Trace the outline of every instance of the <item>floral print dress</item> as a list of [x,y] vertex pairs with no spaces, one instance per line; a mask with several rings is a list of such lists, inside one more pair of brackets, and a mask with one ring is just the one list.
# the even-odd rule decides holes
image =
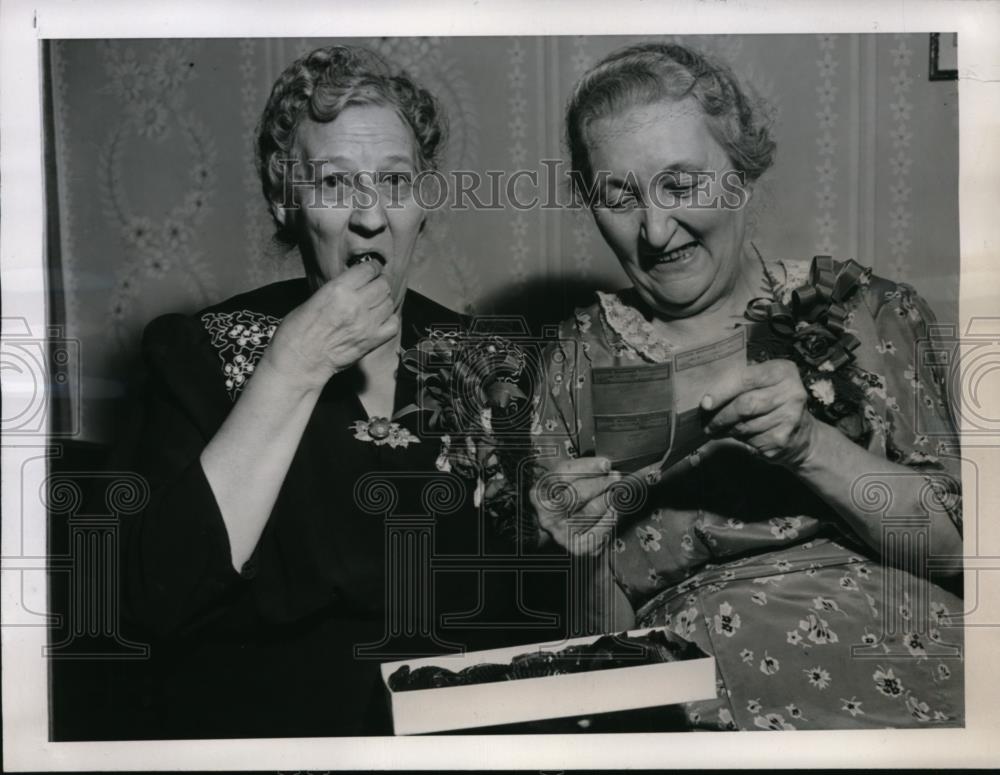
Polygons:
[[[713,442],[677,465],[679,473],[651,490],[642,512],[621,518],[608,556],[615,579],[635,609],[638,627],[663,626],[694,642],[717,660],[717,697],[687,704],[685,710],[691,728],[733,730],[961,726],[964,722],[962,635],[955,622],[963,607],[957,595],[875,558],[833,511],[790,473],[730,444]],[[864,446],[907,467],[926,480],[931,501],[960,525],[958,446],[941,375],[917,355],[916,342],[926,338],[934,316],[911,287],[867,276],[863,287],[847,301],[847,329],[861,341],[854,354],[863,379],[862,408],[870,432]],[[594,454],[590,383],[592,367],[652,363],[670,356],[670,344],[657,337],[631,291],[599,295],[598,302],[565,323],[549,354],[545,383],[537,395],[534,432],[540,446],[557,437],[560,457]],[[782,264],[784,283],[775,293],[786,298],[806,278],[808,263]],[[873,520],[886,513],[872,486]]]

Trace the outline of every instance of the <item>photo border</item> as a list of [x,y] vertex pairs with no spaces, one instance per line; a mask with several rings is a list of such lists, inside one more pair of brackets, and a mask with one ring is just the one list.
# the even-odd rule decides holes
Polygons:
[[[960,323],[995,314],[1000,291],[1000,219],[996,218],[1000,197],[994,187],[1000,167],[1000,49],[994,44],[1000,9],[998,2],[913,2],[885,5],[786,0],[652,4],[631,0],[610,3],[454,0],[425,5],[373,1],[363,7],[345,2],[162,2],[138,4],[117,0],[96,4],[9,0],[0,7],[0,122],[2,305],[4,319],[24,319],[32,332],[47,333],[45,237],[46,232],[42,137],[41,40],[47,38],[286,37],[398,35],[556,35],[646,34],[660,28],[665,34],[914,32],[954,31],[960,34],[960,222],[961,236]],[[45,516],[41,503],[25,513],[18,488],[23,460],[45,454],[47,439],[3,439],[2,546],[4,582],[18,574],[25,584],[2,584],[3,730],[5,771],[300,769],[606,768],[863,766],[869,768],[915,765],[976,767],[995,764],[996,743],[992,709],[1000,695],[1000,673],[991,662],[1000,651],[1000,629],[994,624],[979,625],[966,631],[966,728],[803,732],[780,737],[725,732],[713,738],[682,733],[612,735],[173,741],[90,743],[49,743],[47,665],[41,656],[48,629],[7,622],[23,607],[44,614],[46,597],[44,568]],[[966,601],[975,600],[981,616],[999,600],[997,574],[976,572],[1000,556],[1000,533],[981,519],[975,541],[967,535]],[[1000,460],[996,452],[969,439],[968,454],[979,454],[987,468]],[[989,515],[1000,506],[998,492],[981,491],[979,513]],[[16,376],[3,375],[5,397],[23,388]],[[1000,416],[1000,396],[990,396],[993,417]]]

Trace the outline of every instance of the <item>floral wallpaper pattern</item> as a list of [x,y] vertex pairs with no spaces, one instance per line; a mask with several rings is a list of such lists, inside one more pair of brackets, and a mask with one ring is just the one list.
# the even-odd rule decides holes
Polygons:
[[[567,159],[560,117],[575,80],[606,52],[638,40],[680,40],[723,58],[770,104],[778,150],[775,167],[762,178],[750,206],[754,243],[768,259],[804,260],[821,252],[871,265],[882,275],[906,278],[925,294],[943,321],[956,318],[958,256],[957,187],[957,82],[927,80],[927,35],[767,35],[763,36],[382,38],[346,41],[370,46],[408,71],[437,95],[450,117],[447,169],[544,171],[543,160]],[[55,133],[51,139],[56,163],[53,205],[58,211],[60,244],[54,246],[64,273],[62,311],[68,332],[81,340],[83,382],[75,394],[82,403],[83,438],[105,440],[112,436],[127,378],[135,372],[138,341],[145,323],[164,312],[192,312],[234,294],[299,273],[298,257],[277,248],[253,163],[254,128],[275,77],[295,57],[332,39],[171,40],[53,41],[49,52]],[[567,287],[614,289],[626,280],[586,212],[507,209],[432,213],[419,247],[412,287],[453,308],[484,313],[507,312],[511,298],[568,300]],[[531,193],[530,181],[520,182],[521,193]],[[553,300],[552,315],[563,313]]]
[[[108,315],[116,342],[126,347],[131,332],[129,314],[143,288],[168,275],[179,277],[192,297],[208,302],[220,291],[215,272],[195,237],[210,211],[217,179],[217,155],[214,138],[185,103],[185,85],[194,75],[194,46],[188,42],[176,44],[169,41],[161,43],[146,63],[140,63],[133,49],[109,42],[99,44],[99,54],[108,80],[104,88],[118,99],[121,121],[109,127],[99,146],[97,187],[105,224],[119,232],[125,249],[116,271],[116,285],[109,299]],[[183,165],[188,173],[188,186],[171,201],[161,201],[156,213],[139,213],[134,208],[130,189],[144,181],[144,176],[135,176],[133,168],[125,169],[124,154],[128,138],[144,142],[151,153],[174,133],[182,140],[184,153],[171,158],[173,163]]]
[[912,53],[905,36],[896,35],[896,45],[890,52],[895,67],[890,78],[891,87],[889,107],[893,125],[889,135],[890,140],[892,177],[889,219],[890,227],[889,247],[891,271],[898,276],[904,276],[909,268],[907,254],[912,244],[909,234],[911,214],[907,206],[911,190],[907,182],[912,161],[910,150],[913,135],[909,128],[909,123],[912,107],[906,96],[914,82],[908,71],[912,61]]
[[818,254],[835,254],[837,249],[836,234],[838,223],[834,215],[837,196],[835,181],[838,172],[836,128],[839,115],[836,111],[838,86],[834,83],[838,64],[836,35],[820,35],[818,40],[820,58],[816,61],[819,83],[817,87],[818,99],[818,130],[816,142],[819,157],[816,180],[817,184],[816,195],[816,238],[815,249]]

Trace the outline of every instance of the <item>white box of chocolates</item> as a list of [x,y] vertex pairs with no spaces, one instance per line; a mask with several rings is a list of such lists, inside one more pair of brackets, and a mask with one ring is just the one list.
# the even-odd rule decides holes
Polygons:
[[[665,636],[661,628],[628,631],[628,640],[618,640],[611,653],[604,647],[595,654],[584,649],[610,636],[589,636],[558,641],[382,663],[380,671],[390,697],[395,735],[408,735],[461,730],[655,707],[716,697],[715,659],[673,635]],[[594,668],[601,660],[623,666]]]

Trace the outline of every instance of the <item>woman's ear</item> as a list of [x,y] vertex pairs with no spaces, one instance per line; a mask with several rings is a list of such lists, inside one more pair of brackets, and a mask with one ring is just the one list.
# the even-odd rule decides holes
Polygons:
[[290,225],[290,216],[287,208],[284,207],[273,200],[269,202],[269,208],[274,219],[280,227],[285,228]]
[[290,243],[298,243],[299,209],[297,205],[285,206],[278,202],[272,201],[269,204],[269,209],[276,224],[278,232],[284,236],[281,238]]

